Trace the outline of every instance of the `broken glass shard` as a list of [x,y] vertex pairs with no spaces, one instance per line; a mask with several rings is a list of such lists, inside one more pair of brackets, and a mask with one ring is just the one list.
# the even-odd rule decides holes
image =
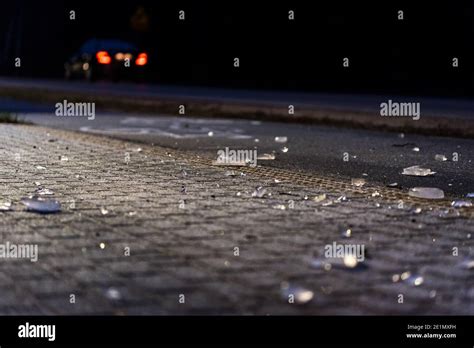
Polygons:
[[358,260],[357,255],[351,254],[353,253],[349,253],[340,258],[328,258],[323,260],[319,259],[313,259],[311,262],[311,267],[321,269],[328,271],[332,269],[339,269],[349,271],[362,271],[368,269],[368,265],[363,262],[363,260]]
[[117,289],[113,288],[110,288],[106,290],[106,297],[111,300],[120,300],[122,297],[120,293]]
[[471,260],[467,259],[463,261],[459,264],[459,268],[460,267],[467,270],[473,270],[474,268],[474,260]]
[[7,211],[11,210],[12,203],[10,202],[0,202],[0,211]]
[[351,183],[353,186],[360,187],[364,186],[366,182],[366,180],[362,178],[352,178],[351,181]]
[[409,196],[418,198],[431,199],[442,199],[444,198],[444,194],[443,190],[437,188],[427,187],[414,187],[416,188],[411,188],[409,191]]
[[275,154],[264,153],[264,154],[258,156],[257,159],[258,160],[275,160],[276,157]]
[[236,161],[235,159],[228,157],[224,157],[222,158],[217,159],[219,160],[214,160],[212,163],[212,165],[217,166],[248,166],[250,163],[243,161]]
[[327,199],[327,195],[325,194],[322,194],[315,196],[313,199],[314,202],[321,202]]
[[54,192],[51,190],[47,188],[38,187],[35,192],[36,194],[41,196],[48,195],[54,195]]
[[452,207],[457,208],[463,208],[472,207],[472,203],[471,201],[461,200],[456,200],[451,203],[451,205]]
[[33,197],[29,198],[24,198],[20,201],[27,207],[27,211],[35,212],[45,214],[61,212],[61,206],[59,202],[55,200],[38,197]]
[[342,237],[346,238],[350,238],[352,235],[352,230],[350,229],[345,229],[342,233]]
[[418,286],[422,285],[424,281],[423,277],[419,275],[413,274],[409,271],[406,271],[401,274],[394,274],[392,277],[392,281],[395,282],[401,281],[407,284],[414,286]]
[[265,188],[261,187],[257,187],[253,193],[252,192],[252,197],[261,198],[263,198],[267,192]]
[[233,177],[238,175],[239,174],[235,171],[231,170],[232,171],[227,171],[225,172],[225,176],[229,176]]
[[416,166],[412,166],[407,168],[404,168],[402,173],[403,175],[414,176],[428,176],[433,175],[437,172],[430,171],[432,170],[428,168],[423,168],[417,165]]
[[456,218],[460,216],[461,215],[459,211],[458,210],[453,208],[448,208],[450,209],[441,210],[438,215],[441,218],[448,219],[452,218]]
[[305,304],[311,301],[314,296],[314,292],[305,288],[298,286],[294,286],[284,281],[281,285],[281,294],[284,300],[289,302],[287,303]]
[[402,278],[404,282],[410,285],[415,286],[419,286],[423,284],[424,280],[425,279],[421,276],[417,275],[410,275],[404,279]]

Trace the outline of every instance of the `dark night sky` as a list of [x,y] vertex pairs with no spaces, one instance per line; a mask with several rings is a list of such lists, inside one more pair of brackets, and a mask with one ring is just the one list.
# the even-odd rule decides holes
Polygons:
[[[166,83],[212,85],[251,88],[342,91],[412,94],[474,95],[474,57],[471,51],[474,44],[474,1],[400,1],[292,1],[116,1],[45,1],[19,0],[2,5],[0,16],[0,66],[4,74],[10,72],[7,66],[18,51],[23,61],[22,76],[61,77],[63,62],[87,39],[93,37],[122,38],[138,42],[150,53],[153,63],[149,80]],[[132,31],[129,20],[139,5],[143,5],[150,19],[150,29],[146,34]],[[460,68],[452,69],[450,63],[453,56],[460,57]],[[351,69],[342,69],[342,58],[348,56],[351,60]],[[177,14],[179,9],[186,10],[186,22],[178,21]],[[235,70],[232,65],[233,56],[241,59],[241,69]],[[288,22],[287,16],[289,9],[295,9],[296,21]],[[396,21],[397,9],[404,9],[405,21]],[[76,10],[77,19],[69,22],[68,13],[70,9]],[[12,40],[8,46],[7,37]]]

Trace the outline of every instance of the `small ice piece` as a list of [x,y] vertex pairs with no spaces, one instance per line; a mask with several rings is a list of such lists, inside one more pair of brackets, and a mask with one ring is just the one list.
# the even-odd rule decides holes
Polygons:
[[461,200],[454,200],[456,201],[452,201],[451,206],[455,208],[463,208],[472,207],[472,203],[471,201]]
[[389,184],[386,186],[393,188],[397,187],[400,185],[396,182],[394,182]]
[[263,154],[258,156],[257,159],[258,160],[275,160],[276,157],[275,154],[265,153]]
[[420,148],[418,147],[414,147],[412,150],[415,152],[419,152],[420,150]]
[[35,212],[39,213],[44,214],[56,213],[61,211],[61,206],[59,202],[55,200],[50,199],[46,199],[39,197],[34,197],[30,198],[24,198],[20,201],[27,207],[27,211]]
[[444,155],[440,154],[436,154],[435,156],[435,160],[438,161],[443,161],[441,162],[447,161],[447,157]]
[[213,137],[214,136],[214,132],[213,131],[209,131],[208,134],[209,137]]
[[358,187],[361,187],[365,185],[366,184],[366,180],[362,178],[352,178],[351,181],[351,185]]
[[60,161],[64,161],[62,162],[66,161],[69,161],[69,158],[65,156],[59,156]]
[[423,168],[417,165],[413,166],[406,168],[403,169],[402,175],[415,176],[428,176],[433,175],[437,172],[430,171],[432,170],[428,168]]
[[273,206],[274,209],[281,210],[286,210],[286,206],[281,204]]
[[314,292],[303,287],[290,285],[288,282],[282,282],[281,287],[281,294],[284,300],[291,304],[295,303],[300,305],[305,304],[311,301],[314,296]]
[[278,136],[274,138],[275,142],[280,143],[286,143],[288,140],[289,139],[285,136]]
[[466,198],[474,198],[474,193],[467,193],[466,196]]
[[38,166],[40,165],[36,166],[36,169],[41,170],[46,170],[46,167],[42,166]]
[[101,207],[100,210],[101,214],[103,215],[107,215],[109,212],[105,207]]
[[252,194],[252,197],[259,198],[263,198],[267,192],[266,189],[260,186],[259,188],[258,186]]
[[280,150],[284,153],[286,153],[290,150],[286,147],[284,147]]
[[437,188],[427,187],[414,187],[416,188],[411,188],[409,191],[409,196],[418,198],[431,199],[442,199],[444,198],[444,194],[443,190]]
[[0,202],[0,211],[10,211],[11,209],[12,203],[10,202]]

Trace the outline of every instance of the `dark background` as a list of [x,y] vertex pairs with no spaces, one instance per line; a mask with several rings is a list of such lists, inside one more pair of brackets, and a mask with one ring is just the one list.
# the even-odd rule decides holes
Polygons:
[[[136,42],[149,53],[151,60],[148,81],[169,84],[218,86],[238,88],[383,93],[423,95],[474,96],[474,1],[340,1],[209,1],[59,1],[18,0],[0,4],[0,74],[32,77],[62,78],[64,61],[89,38],[120,38]],[[131,19],[139,6],[144,7],[149,19],[148,31],[132,30]],[[349,57],[352,65],[348,70],[342,67],[342,57]],[[22,69],[12,68],[16,56],[22,57]],[[178,12],[181,8],[187,12],[185,22],[178,21]],[[451,64],[453,57],[459,57],[460,67],[454,70]],[[238,70],[233,67],[233,57],[240,57],[241,66]],[[288,21],[288,12],[292,8],[295,12],[296,21]],[[404,10],[405,21],[397,21],[398,9]],[[76,10],[76,21],[69,21],[69,10]]]

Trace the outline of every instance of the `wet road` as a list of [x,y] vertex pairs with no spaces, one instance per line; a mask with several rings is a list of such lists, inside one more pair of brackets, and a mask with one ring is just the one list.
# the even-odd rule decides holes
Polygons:
[[[210,119],[158,116],[136,116],[128,114],[97,114],[95,120],[89,120],[85,117],[58,117],[50,113],[46,114],[22,114],[23,119],[43,125],[106,135],[190,151],[217,157],[217,151],[226,147],[233,149],[257,149],[259,155],[266,153],[276,153],[276,159],[272,161],[259,161],[259,165],[270,166],[323,175],[329,175],[346,178],[364,178],[369,182],[386,185],[397,182],[404,189],[417,186],[437,187],[443,189],[446,194],[457,197],[463,197],[470,192],[474,192],[474,140],[406,134],[402,138],[400,134],[319,126],[240,120]],[[414,177],[401,175],[403,168],[419,164],[437,173],[428,177]],[[437,153],[447,157],[448,161],[442,162],[434,160]],[[278,136],[288,137],[287,143],[279,143],[274,140]],[[283,152],[285,146],[289,151]]]

